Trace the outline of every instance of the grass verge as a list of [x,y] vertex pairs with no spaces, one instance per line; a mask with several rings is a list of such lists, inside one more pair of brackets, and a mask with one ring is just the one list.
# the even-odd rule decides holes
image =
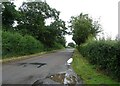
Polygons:
[[77,74],[79,77],[83,79],[83,83],[86,84],[107,84],[104,86],[108,85],[106,86],[117,86],[115,85],[119,86],[120,84],[119,82],[113,80],[109,77],[100,72],[101,71],[96,70],[96,67],[93,65],[92,65],[84,58],[82,56],[77,50],[75,50],[73,56],[73,61],[72,66],[74,70]]

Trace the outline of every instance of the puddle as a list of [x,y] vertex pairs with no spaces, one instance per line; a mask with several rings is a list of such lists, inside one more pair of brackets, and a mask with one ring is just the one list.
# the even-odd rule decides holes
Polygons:
[[77,85],[77,79],[74,75],[70,75],[67,73],[62,73],[58,74],[52,75],[47,78],[51,78],[50,79],[61,84],[67,84],[68,85],[69,83],[69,86],[75,86],[76,83]]
[[41,86],[45,84],[51,84],[49,85],[54,84],[55,84],[55,85],[56,86],[56,85],[57,84],[61,84],[63,86],[75,86],[83,84],[82,80],[80,79],[79,78],[74,72],[72,69],[69,69],[63,72],[60,72],[56,74],[52,74],[51,76],[51,74],[42,79],[40,79],[34,82],[32,86]]
[[50,75],[42,79],[37,80],[31,85],[34,86],[40,86],[49,85],[49,84],[53,86],[57,86],[58,84],[62,86],[80,86],[78,85],[82,86],[80,85],[82,84],[80,80],[80,83],[77,77],[73,75],[69,75],[68,73],[60,73],[56,74]]
[[58,83],[64,84],[65,73],[61,73],[63,74],[58,74],[52,75],[49,77],[47,77],[53,80],[53,81],[60,82]]
[[55,83],[60,84],[67,86],[75,86],[83,84],[82,80],[76,75],[71,66],[72,59],[70,57],[70,61],[69,59],[65,65],[67,68],[66,67],[67,70],[63,72],[58,72],[60,73],[49,75],[48,73],[48,76],[47,76],[43,79],[38,80],[33,83],[33,85],[37,86],[41,86],[43,84],[57,84]]
[[71,66],[71,64],[66,64],[67,70],[66,71],[55,74],[48,76],[50,77],[45,77],[48,78],[52,80],[61,84],[63,84],[69,86],[76,86],[78,84],[82,84],[83,83],[81,79],[78,78],[78,77],[72,69]]
[[48,64],[44,63],[19,63],[18,66],[22,66],[25,67],[29,65],[36,65],[38,69],[39,68],[43,66]]

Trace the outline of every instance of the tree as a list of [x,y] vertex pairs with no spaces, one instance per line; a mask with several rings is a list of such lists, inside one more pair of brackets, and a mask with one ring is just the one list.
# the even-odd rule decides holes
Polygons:
[[71,17],[70,24],[71,22],[71,26],[70,26],[72,30],[73,38],[72,39],[77,43],[75,44],[79,45],[83,43],[85,43],[89,36],[96,37],[97,33],[101,32],[100,31],[100,23],[99,25],[97,21],[93,21],[92,18],[89,17],[88,14],[82,14],[82,12],[79,16],[75,17]]
[[67,46],[73,47],[74,49],[75,45],[73,42],[71,42],[67,44],[69,45]]
[[[64,36],[67,32],[66,29],[67,29],[64,21],[59,18],[59,16],[60,12],[55,9],[51,8],[46,2],[39,1],[41,2],[24,2],[21,7],[17,10],[15,9],[15,5],[11,2],[4,2],[3,5],[3,9],[2,13],[3,17],[3,25],[6,26],[6,30],[15,31],[22,34],[23,35],[30,35],[32,36],[41,42],[46,46],[46,47],[51,48],[55,46],[53,45],[57,43],[63,45],[64,47],[66,42]],[[48,25],[45,24],[45,20],[47,20],[48,19],[52,19],[53,21]],[[13,27],[13,25],[15,21],[17,22],[17,26],[15,27]]]
[[[41,2],[35,2],[29,3],[31,2],[26,3],[22,3],[24,4],[20,7],[19,11],[20,9],[20,15],[21,15],[18,19],[18,25],[17,27],[18,31],[24,35],[24,34],[28,34],[31,35],[40,41],[44,44],[48,46],[48,47],[52,47],[53,46],[55,42],[61,42],[61,38],[63,39],[65,34],[67,33],[66,30],[67,28],[65,26],[65,22],[60,19],[59,20],[59,16],[60,12],[55,9],[51,8],[46,2],[39,1]],[[51,18],[53,19],[53,23],[52,21],[51,24],[46,26],[45,24],[45,20]]]
[[18,15],[18,13],[15,8],[16,6],[11,2],[2,2],[2,25],[6,27],[13,27],[13,24],[16,19],[17,19]]

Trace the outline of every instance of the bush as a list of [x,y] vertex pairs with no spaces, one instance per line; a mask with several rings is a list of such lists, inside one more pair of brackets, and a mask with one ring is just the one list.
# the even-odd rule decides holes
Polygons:
[[55,49],[60,49],[64,48],[62,44],[58,43],[55,43],[53,47]]
[[34,53],[43,51],[44,48],[43,47],[42,43],[41,43],[33,37],[31,36],[25,35],[27,36],[22,37],[19,42],[19,47],[18,45],[19,49],[18,47],[19,50],[17,51],[23,51],[21,53],[31,54]]
[[27,36],[22,36],[21,34],[17,33],[6,32],[2,32],[2,52],[3,50],[2,55],[5,57],[14,56],[19,55],[30,54],[38,52],[41,52],[43,49],[43,44],[41,43],[33,37],[31,36],[25,35]]
[[116,78],[120,81],[119,77],[120,77],[119,71],[120,73],[120,66],[119,68],[120,62],[119,63],[120,55],[120,42],[116,41],[109,41],[111,40],[107,41],[108,40],[104,41],[106,40],[101,40],[99,41],[94,41],[87,44],[82,45],[78,47],[78,49],[83,56],[87,58],[90,62],[91,63],[96,65],[101,69],[106,71],[107,73],[108,74]]
[[2,54],[3,56],[8,55],[10,55],[11,53],[11,55],[16,53],[17,52],[16,48],[17,49],[19,43],[19,39],[20,40],[22,36],[20,34],[16,33],[12,34],[14,33],[7,32],[3,32],[2,35]]
[[45,46],[45,49],[43,50],[48,51],[59,49],[61,49],[65,47],[59,43],[54,42],[53,46],[51,47]]

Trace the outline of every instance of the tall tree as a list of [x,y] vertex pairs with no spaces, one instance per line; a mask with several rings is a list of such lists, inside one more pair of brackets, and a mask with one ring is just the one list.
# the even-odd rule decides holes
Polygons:
[[[51,8],[46,2],[39,1],[41,2],[34,2],[22,3],[24,4],[20,7],[19,11],[20,9],[20,15],[21,15],[18,19],[18,24],[17,28],[19,32],[20,31],[23,34],[29,34],[33,36],[40,41],[47,45],[51,47],[52,46],[55,44],[53,43],[57,41],[55,40],[59,40],[59,38],[63,38],[64,34],[65,35],[67,27],[66,29],[65,24],[65,22],[60,19],[59,20],[59,16],[60,12],[55,9]],[[53,19],[53,23],[52,21],[51,24],[46,26],[45,24],[45,20],[51,18]]]
[[71,17],[71,21],[70,19],[71,26],[70,26],[72,30],[73,36],[72,40],[73,39],[76,43],[78,45],[79,45],[83,43],[87,40],[89,36],[96,37],[97,33],[101,32],[100,31],[100,23],[99,25],[97,21],[93,21],[92,18],[89,17],[88,14],[82,14],[82,12],[79,16],[75,17]]
[[[60,20],[57,20],[51,23],[50,25],[46,26],[46,31],[45,29],[46,32],[44,32],[44,38],[46,38],[46,40],[44,40],[45,45],[47,42],[47,45],[52,46],[54,46],[52,45],[56,42],[62,44],[64,47],[66,42],[64,36],[66,34],[67,34],[66,28],[67,29],[65,25],[65,22],[59,19]],[[46,33],[46,37],[45,34]],[[54,41],[53,42],[53,40],[54,40]]]
[[18,13],[15,8],[16,6],[11,2],[2,2],[2,25],[8,27],[13,27],[13,24],[16,19],[17,19]]

